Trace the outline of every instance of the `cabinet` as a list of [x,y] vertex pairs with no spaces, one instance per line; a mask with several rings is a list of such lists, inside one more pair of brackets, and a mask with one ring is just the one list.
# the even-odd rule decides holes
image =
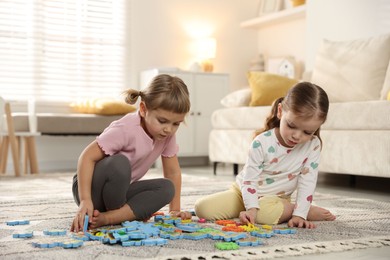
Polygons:
[[222,107],[219,101],[229,92],[229,75],[222,73],[210,73],[192,72],[175,69],[149,69],[141,72],[140,79],[141,88],[145,88],[156,75],[163,74],[167,74],[179,77],[184,81],[188,88],[191,104],[191,109],[184,123],[180,126],[176,136],[177,142],[180,148],[178,156],[186,157],[197,156],[208,156],[208,144],[209,134],[212,128],[211,123],[211,115],[213,111]]

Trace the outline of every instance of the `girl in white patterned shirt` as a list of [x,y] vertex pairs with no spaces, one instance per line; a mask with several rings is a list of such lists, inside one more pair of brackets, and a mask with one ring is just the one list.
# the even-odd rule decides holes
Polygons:
[[[210,220],[235,218],[239,217],[242,223],[276,224],[286,222],[291,227],[315,228],[313,221],[334,220],[335,216],[328,210],[311,205],[316,185],[321,151],[320,126],[325,122],[329,106],[329,102],[326,92],[317,85],[307,82],[300,82],[291,88],[285,97],[277,99],[273,104],[271,114],[267,119],[264,127],[254,139],[249,150],[249,154],[244,168],[237,176],[236,181],[229,190],[207,196],[196,201],[195,210],[198,217]],[[295,203],[291,202],[291,196],[294,191],[297,191]]]

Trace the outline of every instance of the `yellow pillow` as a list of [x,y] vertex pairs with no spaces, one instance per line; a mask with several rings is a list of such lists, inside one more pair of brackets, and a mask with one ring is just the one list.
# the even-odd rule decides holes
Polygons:
[[390,102],[390,91],[389,91],[387,96],[387,100],[389,100]]
[[263,72],[252,71],[247,74],[248,81],[252,91],[250,106],[267,106],[272,104],[274,100],[280,97],[284,97],[289,89],[298,82],[298,80],[289,78],[282,76],[274,74]]
[[111,98],[95,98],[93,99],[88,99],[71,104],[71,106],[76,112],[81,113],[93,114],[104,115],[118,115],[130,113],[136,111],[136,107],[128,104],[123,101]]

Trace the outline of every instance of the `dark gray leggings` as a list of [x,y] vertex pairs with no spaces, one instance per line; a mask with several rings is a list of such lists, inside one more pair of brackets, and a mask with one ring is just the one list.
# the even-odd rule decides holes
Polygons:
[[[93,175],[91,192],[94,208],[102,212],[120,208],[126,203],[130,206],[135,215],[137,220],[141,220],[149,218],[152,214],[159,210],[166,205],[173,199],[175,191],[173,183],[170,180],[162,178],[136,181],[130,184],[131,174],[131,169],[129,161],[124,155],[118,154],[106,157],[96,163]],[[78,191],[78,186],[77,175],[74,175],[72,190],[75,202],[79,205],[80,201]]]

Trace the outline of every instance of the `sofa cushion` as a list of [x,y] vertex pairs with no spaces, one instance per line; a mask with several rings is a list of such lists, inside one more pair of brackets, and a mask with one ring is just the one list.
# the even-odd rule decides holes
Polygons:
[[335,130],[390,130],[390,102],[383,100],[379,100],[377,101],[367,101],[351,102],[331,103],[329,109],[327,121],[325,123],[322,127],[322,129]]
[[231,92],[221,99],[221,104],[225,107],[237,107],[248,106],[250,102],[251,96],[251,90],[248,86],[247,88],[242,89]]
[[264,72],[252,71],[247,74],[250,87],[252,91],[250,106],[267,106],[272,104],[275,99],[285,96],[289,88],[298,82],[297,80],[274,74]]
[[252,130],[258,129],[263,127],[265,118],[270,114],[271,108],[270,106],[258,106],[256,107],[248,107],[226,108],[220,109],[213,112],[211,119],[213,129],[243,129]]
[[[366,101],[342,103],[331,103],[330,105],[327,122],[320,129],[335,130],[390,130],[390,102],[385,100],[381,101]],[[236,129],[255,130],[263,127],[265,119],[270,114],[271,106],[261,106],[259,107],[250,107],[228,108],[221,109],[214,111],[211,117],[213,129]]]
[[[37,131],[45,135],[98,135],[113,121],[120,119],[123,115],[115,115],[109,116],[90,114],[74,114],[44,113],[37,113]],[[15,131],[28,131],[28,113],[13,113]]]
[[390,34],[364,39],[360,39],[351,41],[337,42],[324,40],[316,58],[312,79],[313,83],[317,84],[326,90],[329,96],[330,102],[344,102],[353,101],[376,100],[380,98],[390,57]]

